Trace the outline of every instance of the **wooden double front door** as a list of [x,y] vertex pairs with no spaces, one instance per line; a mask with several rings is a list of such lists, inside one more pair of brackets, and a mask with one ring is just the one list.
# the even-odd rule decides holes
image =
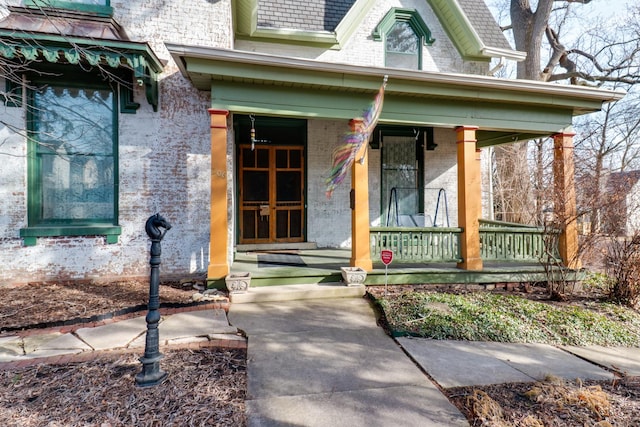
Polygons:
[[301,242],[305,241],[304,230],[305,219],[304,214],[304,152],[302,146],[252,146],[248,144],[239,146],[239,190],[240,244],[281,243]]

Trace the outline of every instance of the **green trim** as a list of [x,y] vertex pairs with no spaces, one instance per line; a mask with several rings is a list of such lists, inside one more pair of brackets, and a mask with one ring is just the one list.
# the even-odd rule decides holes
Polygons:
[[375,5],[375,0],[357,0],[336,28],[334,32],[310,31],[295,29],[287,29],[259,27],[257,23],[258,15],[258,0],[233,0],[232,9],[236,35],[237,39],[244,40],[258,39],[262,41],[321,47],[340,48],[351,36],[357,29],[369,11]]
[[132,70],[134,79],[132,83],[144,86],[147,100],[156,113],[158,108],[158,88],[157,75],[162,72],[163,66],[160,60],[146,43],[86,39],[78,37],[69,37],[54,35],[45,35],[5,30],[0,30],[0,39],[4,39],[5,43],[1,45],[0,56],[9,59],[27,61],[45,60],[42,62],[51,64],[66,63],[77,65],[83,63],[87,63],[92,66],[104,66],[116,69],[127,68]]
[[133,89],[129,87],[124,85],[119,85],[120,91],[120,112],[124,114],[135,114],[140,107],[140,104],[134,101],[134,94]]
[[443,0],[427,0],[434,12],[443,26],[447,34],[462,57],[467,60],[487,60],[491,58],[486,56],[482,52],[484,45],[460,6],[457,1]]
[[282,43],[320,47],[331,47],[338,44],[338,40],[333,33],[325,32],[284,29],[258,28],[250,36],[242,35],[238,35],[237,39],[246,40],[251,40],[255,38],[260,38],[264,42],[275,42]]
[[[42,189],[40,180],[42,173],[37,149],[38,143],[35,132],[37,121],[35,105],[35,91],[31,89],[27,90],[27,125],[28,129],[27,152],[27,163],[28,173],[27,179],[28,189],[27,194],[28,222],[29,226],[21,232],[21,236],[31,237],[36,236],[69,235],[93,235],[98,234],[107,235],[120,234],[112,231],[118,222],[119,210],[119,193],[118,110],[119,100],[118,91],[106,83],[98,84],[94,75],[89,73],[83,73],[78,76],[66,74],[56,74],[50,78],[34,77],[33,81],[36,85],[49,83],[56,86],[99,89],[109,91],[113,96],[111,108],[112,120],[112,150],[111,155],[113,159],[113,218],[108,220],[108,223],[102,223],[101,219],[87,218],[80,220],[48,220],[42,218]],[[33,234],[35,233],[64,233],[62,234]],[[115,238],[111,237],[107,240],[113,243]],[[105,232],[96,232],[96,230],[108,230]]]
[[[519,105],[507,102],[497,102],[487,103],[482,100],[467,99],[463,102],[457,99],[422,97],[386,93],[385,104],[380,119],[383,124],[405,124],[409,125],[455,127],[462,123],[479,126],[484,129],[510,129],[514,132],[527,132],[527,134],[548,135],[570,126],[572,120],[572,110],[568,108],[554,108],[547,106],[537,106]],[[212,101],[212,108],[225,109],[236,113],[290,117],[322,118],[344,120],[359,116],[362,112],[362,107],[369,104],[374,95],[370,93],[356,93],[343,90],[330,90],[325,87],[322,91],[314,89],[216,81],[211,83]],[[491,132],[487,132],[482,135],[488,136]]]
[[380,86],[384,75],[388,76],[384,106],[380,120],[380,124],[399,124],[415,126],[453,128],[462,125],[479,125],[479,144],[486,146],[545,136],[564,131],[572,125],[572,117],[601,110],[603,104],[621,99],[626,93],[593,88],[558,85],[535,81],[500,79],[494,77],[358,66],[224,49],[167,44],[168,49],[183,75],[191,80],[196,88],[212,93],[211,107],[237,113],[302,118],[347,120],[362,115],[363,106],[370,104]]
[[420,39],[422,45],[426,45],[430,46],[436,41],[431,37],[431,32],[417,11],[414,9],[392,8],[379,23],[373,31],[373,39],[377,41],[383,41],[386,36],[396,22],[404,22],[408,23],[415,33]]
[[20,229],[20,237],[22,237],[25,246],[36,246],[38,237],[82,236],[92,236],[101,235],[106,236],[106,244],[113,244],[118,243],[118,237],[122,232],[121,227],[112,225],[89,225],[83,226],[78,225],[74,226],[45,226],[29,227]]
[[457,1],[447,0],[427,0],[435,14],[445,30],[450,39],[464,60],[481,61],[487,62],[496,57],[502,57],[517,61],[521,61],[525,59],[526,53],[510,49],[503,49],[486,46],[471,23],[466,14]]
[[99,15],[97,16],[109,17],[113,15],[113,9],[110,5],[110,0],[105,0],[103,5],[89,4],[66,1],[58,0],[25,0],[24,5],[28,7],[48,8],[69,9]]
[[481,129],[476,132],[477,144],[478,148],[518,142],[521,141],[526,141],[546,136],[528,132],[521,132],[517,133],[513,132],[496,132],[481,130]]
[[258,0],[234,0],[235,7],[232,7],[234,15],[235,30],[238,35],[252,36],[257,28],[258,4]]
[[364,20],[366,16],[376,3],[376,0],[357,0],[343,19],[338,25],[335,30],[338,43],[341,47],[354,34]]

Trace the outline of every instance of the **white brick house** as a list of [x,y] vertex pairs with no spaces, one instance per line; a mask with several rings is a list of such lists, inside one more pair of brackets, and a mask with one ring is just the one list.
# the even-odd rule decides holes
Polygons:
[[[239,246],[312,244],[318,247],[353,248],[353,239],[369,239],[369,226],[387,225],[387,219],[421,222],[415,226],[445,225],[443,215],[435,215],[441,188],[447,195],[450,226],[462,229],[460,269],[483,269],[478,251],[479,179],[470,170],[476,149],[528,136],[553,135],[567,142],[572,116],[598,110],[603,102],[621,97],[619,93],[498,79],[487,75],[491,59],[521,60],[524,54],[511,50],[482,0],[344,0],[340,1],[190,0],[175,2],[110,1],[0,0],[0,63],[7,72],[0,79],[0,93],[6,96],[0,119],[0,283],[145,276],[148,270],[148,239],[143,229],[146,218],[158,211],[174,225],[163,241],[163,274],[179,276],[206,275],[213,280],[226,276]],[[324,182],[331,166],[331,152],[348,129],[348,119],[359,116],[374,96],[385,74],[390,76],[380,126],[367,152],[367,211],[350,205],[350,187],[346,182],[327,200]],[[371,269],[370,255],[353,253],[353,263]],[[368,214],[365,228],[352,227],[351,218]],[[389,213],[390,202],[400,199],[400,209]],[[252,148],[250,128],[257,134]]]

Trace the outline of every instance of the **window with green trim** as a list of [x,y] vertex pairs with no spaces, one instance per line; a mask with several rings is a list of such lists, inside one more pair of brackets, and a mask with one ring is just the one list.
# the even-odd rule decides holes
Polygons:
[[81,85],[56,82],[51,84],[34,83],[35,88],[29,90],[28,101],[29,160],[28,167],[28,217],[29,227],[92,226],[117,224],[118,201],[117,102],[117,93],[108,85]]
[[392,8],[379,23],[374,30],[373,35],[373,40],[384,41],[385,51],[385,66],[394,68],[417,69],[422,69],[422,45],[432,45],[435,40],[431,37],[431,33],[419,14],[415,9]]

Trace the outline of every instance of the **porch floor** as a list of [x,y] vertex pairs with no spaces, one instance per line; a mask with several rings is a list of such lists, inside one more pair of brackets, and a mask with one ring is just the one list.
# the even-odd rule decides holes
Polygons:
[[[247,272],[251,273],[251,286],[266,286],[296,284],[334,283],[342,282],[340,267],[346,267],[350,265],[351,250],[347,249],[304,249],[302,250],[277,250],[237,252],[231,268],[231,273]],[[468,271],[457,268],[456,263],[434,263],[412,264],[392,262],[388,267],[386,280],[388,284],[484,284],[514,282],[539,282],[547,280],[545,269],[540,263],[492,263],[486,262],[482,271]],[[374,260],[373,271],[367,273],[366,285],[385,285],[385,268],[381,261]],[[576,281],[578,272],[566,271],[557,271],[557,276],[570,274]],[[214,282],[214,286],[220,285]]]

